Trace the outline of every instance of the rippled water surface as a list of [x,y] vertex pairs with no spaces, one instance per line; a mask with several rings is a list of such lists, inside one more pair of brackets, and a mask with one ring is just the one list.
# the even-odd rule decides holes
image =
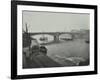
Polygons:
[[66,41],[59,43],[48,45],[46,45],[46,46],[48,50],[48,56],[52,57],[52,58],[57,55],[61,56],[61,57],[65,56],[63,57],[75,57],[73,56],[78,57],[82,57],[87,59],[88,57],[89,59],[89,44],[87,43],[85,43],[85,41],[80,39],[78,40]]

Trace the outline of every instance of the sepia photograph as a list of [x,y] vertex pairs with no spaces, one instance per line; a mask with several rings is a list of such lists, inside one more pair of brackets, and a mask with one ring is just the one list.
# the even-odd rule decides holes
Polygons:
[[39,11],[23,11],[22,13],[23,27],[22,25],[23,34],[22,32],[23,40],[23,54],[22,52],[23,58],[23,67],[24,69],[31,68],[37,68],[56,67],[61,67],[80,66],[88,66],[89,64],[90,56],[89,58],[90,50],[89,52],[90,38],[89,34],[90,30],[90,15],[86,13],[76,13],[58,12],[49,12],[43,11],[45,12]]

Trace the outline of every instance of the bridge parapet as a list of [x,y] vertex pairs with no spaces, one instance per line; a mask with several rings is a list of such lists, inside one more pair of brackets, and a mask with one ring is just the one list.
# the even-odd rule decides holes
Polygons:
[[58,35],[65,34],[74,34],[76,33],[68,32],[35,32],[33,33],[29,33],[31,36],[34,35],[46,34],[51,35],[60,34]]

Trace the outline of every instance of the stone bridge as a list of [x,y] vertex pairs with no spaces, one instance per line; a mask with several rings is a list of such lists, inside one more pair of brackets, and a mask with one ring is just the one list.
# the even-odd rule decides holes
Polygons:
[[78,33],[66,32],[36,32],[34,33],[29,33],[31,37],[32,36],[36,35],[45,34],[50,35],[54,37],[54,41],[57,42],[59,41],[59,36],[63,34],[67,34],[71,35],[72,39],[73,39],[75,34],[80,34]]

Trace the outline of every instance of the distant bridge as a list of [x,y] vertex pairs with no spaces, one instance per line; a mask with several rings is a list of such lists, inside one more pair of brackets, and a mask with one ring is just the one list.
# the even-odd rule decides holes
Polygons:
[[29,32],[30,36],[40,35],[41,34],[45,34],[54,36],[54,41],[57,42],[59,41],[59,36],[63,34],[67,34],[71,35],[72,39],[73,39],[76,34],[80,34],[79,33],[67,32],[33,32],[35,33],[30,33]]

